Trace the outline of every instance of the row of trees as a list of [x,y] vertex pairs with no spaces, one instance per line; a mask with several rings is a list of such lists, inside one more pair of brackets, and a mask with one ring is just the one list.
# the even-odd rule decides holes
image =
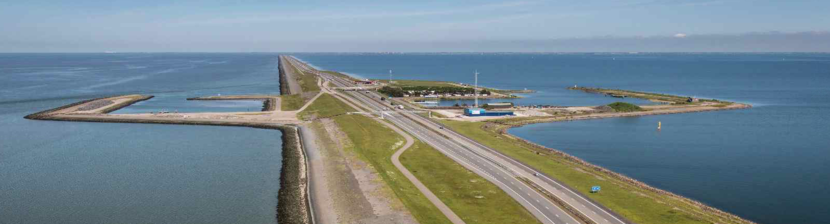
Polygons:
[[[381,93],[386,94],[393,97],[403,97],[404,95],[419,96],[433,94],[473,94],[474,92],[473,88],[457,87],[449,87],[443,86],[439,87],[419,86],[392,87],[389,86],[385,86],[378,90]],[[479,94],[491,94],[490,90],[484,89],[480,91],[479,90]]]

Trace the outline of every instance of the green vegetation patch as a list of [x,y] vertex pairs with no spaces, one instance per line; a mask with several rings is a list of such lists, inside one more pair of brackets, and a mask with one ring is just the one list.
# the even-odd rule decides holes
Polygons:
[[[497,150],[511,157],[523,162],[564,183],[635,223],[741,223],[738,221],[725,219],[710,212],[703,211],[701,208],[668,196],[655,193],[618,180],[609,175],[592,169],[584,165],[567,160],[564,156],[551,153],[509,136],[500,134],[499,130],[506,127],[492,123],[449,121],[439,121],[458,132]],[[590,194],[590,187],[596,185],[602,186],[602,193]]]
[[281,100],[281,110],[284,111],[292,111],[300,109],[304,104],[304,100],[300,94],[292,94],[290,95],[284,95],[280,96]]
[[321,118],[327,118],[345,114],[348,112],[354,112],[355,110],[341,101],[326,93],[324,93],[305,109],[298,114],[299,117],[304,120],[311,119],[312,117]]
[[296,70],[298,75],[297,80],[303,92],[311,92],[320,91],[320,88],[317,84],[317,76],[311,73],[307,73],[301,72],[298,70]]
[[[567,89],[574,90],[579,90],[584,91],[590,93],[600,93],[609,96],[627,97],[631,97],[643,99],[660,102],[667,102],[675,104],[689,104],[688,97],[665,94],[634,91],[627,90],[611,89],[596,88],[586,87],[570,87]],[[718,100],[706,99],[700,99],[701,102],[708,101],[716,101]]]
[[467,223],[492,223],[496,224],[507,223],[538,223],[534,216],[527,211],[516,201],[495,185],[478,175],[470,171],[427,144],[418,141],[400,156],[400,160],[414,175],[460,217]]
[[[415,80],[392,80],[393,82],[392,86],[400,86],[398,87],[407,86],[414,86],[435,87],[457,87],[459,86],[451,82],[441,81],[437,81]],[[376,80],[382,83],[389,83],[389,81],[387,80]]]
[[391,162],[391,156],[399,146],[395,146],[405,141],[403,137],[387,127],[370,118],[360,115],[346,115],[342,116],[337,116],[333,118],[340,128],[354,144],[347,146],[345,150],[356,153],[362,160],[368,162],[378,173],[378,174],[394,193],[402,202],[417,221],[421,223],[451,223],[410,181],[403,176]]
[[620,112],[631,112],[642,111],[644,110],[640,107],[636,105],[630,103],[620,102],[615,102],[607,105],[610,107],[615,110],[613,111]]
[[[388,86],[384,86],[378,90],[378,92],[395,97],[403,97],[405,94],[414,97],[418,97],[433,94],[473,94],[474,92],[473,88],[453,86]],[[484,89],[480,91],[479,90],[479,94],[492,94],[489,90]]]

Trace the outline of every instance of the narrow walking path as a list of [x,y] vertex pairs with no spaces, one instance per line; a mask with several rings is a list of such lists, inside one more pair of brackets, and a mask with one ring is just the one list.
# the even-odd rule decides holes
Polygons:
[[458,216],[423,184],[407,169],[402,164],[399,159],[401,154],[414,144],[414,139],[409,135],[397,127],[389,123],[377,120],[404,137],[406,140],[406,144],[393,154],[392,159],[391,157],[393,163],[405,177],[411,181],[442,213],[452,222],[456,224],[466,223]]
[[[435,206],[454,224],[461,224],[466,223],[456,214],[422,183],[401,163],[399,159],[401,154],[404,152],[414,144],[414,138],[393,124],[386,122],[378,118],[373,118],[378,122],[388,127],[405,138],[406,142],[405,145],[396,151],[391,158],[393,164],[409,181],[413,183],[420,192],[424,194],[427,199]],[[368,112],[355,105],[336,92],[331,92],[334,97],[337,98],[358,111],[363,112]]]

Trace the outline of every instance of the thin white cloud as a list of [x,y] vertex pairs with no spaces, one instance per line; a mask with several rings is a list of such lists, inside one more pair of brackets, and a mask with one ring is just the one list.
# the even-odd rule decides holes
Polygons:
[[677,33],[679,34],[675,34],[674,37],[677,38],[683,38],[687,37],[687,34],[683,33]]
[[315,11],[293,12],[281,12],[265,14],[251,15],[242,15],[230,17],[206,19],[202,18],[190,18],[182,19],[169,23],[169,25],[177,26],[196,25],[221,25],[289,21],[333,21],[351,19],[395,18],[410,17],[418,17],[448,15],[471,13],[501,10],[528,6],[540,3],[540,1],[511,1],[507,2],[492,3],[473,6],[439,10],[405,11],[396,11],[343,13],[339,11]]

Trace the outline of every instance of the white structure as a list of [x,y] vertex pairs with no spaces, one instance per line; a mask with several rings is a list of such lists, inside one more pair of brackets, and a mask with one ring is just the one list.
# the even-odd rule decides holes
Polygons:
[[475,95],[474,106],[472,107],[477,108],[478,108],[478,100],[477,83],[477,75],[479,74],[476,69],[475,73],[475,78],[474,95]]

